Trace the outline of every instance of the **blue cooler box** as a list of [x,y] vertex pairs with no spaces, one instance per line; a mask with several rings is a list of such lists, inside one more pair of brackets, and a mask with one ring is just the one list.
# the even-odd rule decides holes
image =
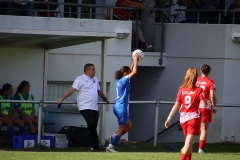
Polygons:
[[[14,149],[31,148],[36,146],[37,144],[37,135],[27,135],[25,136],[13,136],[13,149]],[[54,148],[54,136],[41,136],[41,144],[50,148]]]

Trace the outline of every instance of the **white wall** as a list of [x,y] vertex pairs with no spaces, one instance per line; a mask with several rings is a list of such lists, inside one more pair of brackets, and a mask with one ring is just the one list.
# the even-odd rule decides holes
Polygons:
[[[238,25],[212,25],[190,24],[166,24],[165,28],[165,56],[167,62],[164,69],[157,70],[149,67],[141,68],[138,74],[132,83],[133,87],[131,94],[131,100],[152,100],[153,96],[157,100],[175,101],[178,88],[181,84],[186,71],[190,67],[195,67],[199,70],[202,64],[208,64],[213,68],[210,76],[215,82],[217,90],[216,91],[217,103],[239,104],[240,103],[238,94],[239,88],[238,82],[240,77],[238,76],[240,44],[232,42],[231,35],[234,32],[239,31]],[[238,134],[240,128],[238,122],[239,108],[225,108],[219,107],[216,114],[213,115],[212,123],[209,125],[208,142],[213,142],[232,141],[239,142],[240,138]],[[154,124],[155,108],[149,105],[138,105],[138,108],[134,105],[130,105],[130,115],[135,127],[129,135],[129,139],[136,141],[145,141],[153,136],[153,128]],[[176,126],[158,137],[159,142],[176,142],[184,141],[182,134]],[[164,105],[160,107],[159,128],[159,132],[164,129],[164,123],[172,106],[170,105]],[[172,123],[176,122],[179,118],[179,114],[176,113],[172,121]]]
[[[49,59],[48,68],[49,66],[48,75],[48,80],[55,81],[73,81],[78,76],[83,74],[83,68],[86,63],[94,63],[96,70],[96,77],[101,81],[101,42],[94,42],[92,43],[86,44],[72,47],[68,47],[59,49],[51,50],[49,52]],[[110,82],[109,95],[108,99],[113,102],[115,101],[116,95],[114,75],[115,71],[119,69],[124,65],[130,65],[132,60],[131,58],[130,45],[131,37],[130,39],[130,35],[127,39],[123,40],[113,39],[109,39],[107,43],[108,43],[107,52],[108,56],[107,63],[107,82]],[[116,117],[113,113],[112,105],[109,105],[106,115],[106,138],[118,129]],[[72,114],[65,114],[65,120],[64,125],[68,124],[72,126],[72,122],[76,123],[73,119]],[[80,114],[76,117],[78,125],[85,123],[82,118]],[[58,116],[62,116],[64,114],[54,114],[54,117],[59,118]],[[63,125],[64,124],[58,121],[59,125],[55,128],[61,128],[59,124]],[[127,139],[127,133],[123,138]],[[129,26],[131,27],[131,22]]]
[[[231,41],[231,34],[239,30],[239,25],[214,25],[192,24],[165,24],[165,45],[164,63],[165,68],[155,67],[141,67],[138,74],[132,82],[133,89],[131,92],[131,99],[138,100],[158,100],[175,101],[178,88],[181,83],[186,71],[189,67],[194,66],[199,69],[201,65],[205,63],[210,65],[213,68],[210,76],[215,81],[217,89],[216,92],[218,103],[228,103],[239,104],[238,92],[239,88],[238,81],[240,77],[238,73],[239,61],[240,45]],[[12,83],[15,89],[22,80],[28,80],[31,84],[31,92],[34,96],[36,100],[42,99],[43,85],[43,50],[39,49],[22,49],[0,48],[0,63],[2,67],[0,83],[2,84],[7,82]],[[63,48],[49,51],[48,74],[48,80],[55,81],[72,81],[79,75],[83,73],[83,66],[87,63],[94,63],[97,72],[96,75],[101,80],[100,62],[101,42],[95,42],[89,44]],[[238,134],[239,130],[238,117],[238,113],[239,109],[227,108],[219,108],[217,114],[213,116],[213,121],[210,125],[208,142],[219,142],[227,140],[239,142],[240,138]],[[114,74],[122,65],[130,65],[132,60],[130,51],[131,36],[124,40],[108,39],[107,55],[107,82],[110,82],[109,100],[114,101],[116,96]],[[134,128],[130,134],[131,140],[139,141],[143,141],[149,138],[153,135],[154,112],[154,107],[146,105],[137,105],[137,107],[130,106],[130,117],[134,123]],[[68,124],[76,125],[77,121],[80,125],[84,123],[82,117],[78,114],[74,115],[53,113],[50,119],[57,122],[58,127]],[[88,25],[96,25],[91,29],[96,31],[100,30],[105,31],[111,30],[114,31],[116,27],[125,27],[131,30],[131,23],[114,21],[112,25],[108,22],[100,21],[92,22],[84,21]],[[182,132],[174,128],[158,137],[160,142],[170,142],[183,141]],[[110,135],[117,130],[117,121],[112,111],[112,105],[110,105],[106,119],[106,137]],[[171,105],[164,105],[160,107],[159,128],[159,132],[164,128],[163,124],[171,108]],[[146,58],[142,61],[143,66],[155,66],[150,63],[158,61],[160,54],[151,54],[145,53]],[[67,29],[71,31],[71,26],[64,22],[63,26],[57,28],[61,30]],[[55,24],[52,21],[50,26],[46,26],[46,30],[52,30],[59,22]],[[179,116],[176,114],[173,119],[173,122],[178,120]],[[77,27],[73,26],[72,30],[78,31]],[[90,31],[90,28],[84,28],[84,31]],[[145,60],[149,61],[149,65],[144,61]],[[31,21],[24,18],[28,23]],[[123,138],[129,137],[125,134]],[[71,22],[76,22],[71,18]],[[76,20],[77,25],[80,20]],[[14,20],[10,17],[9,21]],[[42,22],[45,19],[40,18]],[[46,21],[50,21],[47,17]],[[132,137],[131,133],[135,133]],[[34,25],[33,27],[40,27]]]
[[[33,94],[35,100],[42,100],[43,98],[43,75],[44,55],[44,51],[41,49],[26,49],[14,48],[16,49],[8,48],[0,48],[0,55],[1,73],[0,84],[1,88],[3,84],[8,83],[9,83],[13,85],[14,93],[15,94],[17,88],[21,81],[26,80],[30,83],[31,87],[30,93]],[[38,106],[36,103],[36,111],[38,114]]]

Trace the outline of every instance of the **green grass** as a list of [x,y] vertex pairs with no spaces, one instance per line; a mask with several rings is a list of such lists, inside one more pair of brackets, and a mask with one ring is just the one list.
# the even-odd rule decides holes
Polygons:
[[[101,147],[101,152],[88,152],[86,148],[75,147],[71,147],[64,149],[51,149],[43,147],[36,147],[31,149],[27,149],[13,150],[11,145],[0,145],[0,160],[31,160],[29,159],[36,160],[96,160],[129,160],[178,160],[180,156],[180,150],[182,147],[183,143],[159,144],[154,148],[152,143],[136,143],[132,144],[118,144],[115,149],[119,151],[119,153],[105,153],[105,147]],[[200,154],[196,153],[198,149],[198,145],[197,142],[194,146],[194,152],[192,156],[193,160],[240,160],[240,144],[223,143],[213,144],[206,144],[206,147],[204,151],[208,154]],[[171,146],[175,151],[169,151],[165,146]]]

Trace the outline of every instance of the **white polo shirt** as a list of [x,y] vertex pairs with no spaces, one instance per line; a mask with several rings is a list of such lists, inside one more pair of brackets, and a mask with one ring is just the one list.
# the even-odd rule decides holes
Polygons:
[[98,80],[96,77],[91,78],[84,74],[79,76],[75,79],[75,80],[72,86],[72,87],[76,89],[77,93],[77,103],[79,111],[82,110],[89,109],[94,110],[98,110],[98,103],[97,105],[98,99],[98,92],[96,91],[100,90],[100,88]]

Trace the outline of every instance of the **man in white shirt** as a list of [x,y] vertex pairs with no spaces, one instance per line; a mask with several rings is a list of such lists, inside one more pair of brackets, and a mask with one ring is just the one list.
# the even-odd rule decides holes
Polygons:
[[99,83],[97,77],[95,77],[95,68],[93,64],[89,63],[84,66],[84,74],[77,77],[74,82],[71,88],[66,92],[62,98],[58,99],[57,99],[59,104],[66,98],[70,96],[76,91],[77,91],[77,102],[78,108],[80,112],[83,116],[88,126],[89,132],[91,135],[91,144],[89,148],[89,151],[98,151],[99,149],[99,142],[97,130],[98,118],[99,114],[98,107],[97,101],[98,103],[98,96],[100,96],[105,102],[109,103],[108,99],[106,97],[103,92],[100,88]]

